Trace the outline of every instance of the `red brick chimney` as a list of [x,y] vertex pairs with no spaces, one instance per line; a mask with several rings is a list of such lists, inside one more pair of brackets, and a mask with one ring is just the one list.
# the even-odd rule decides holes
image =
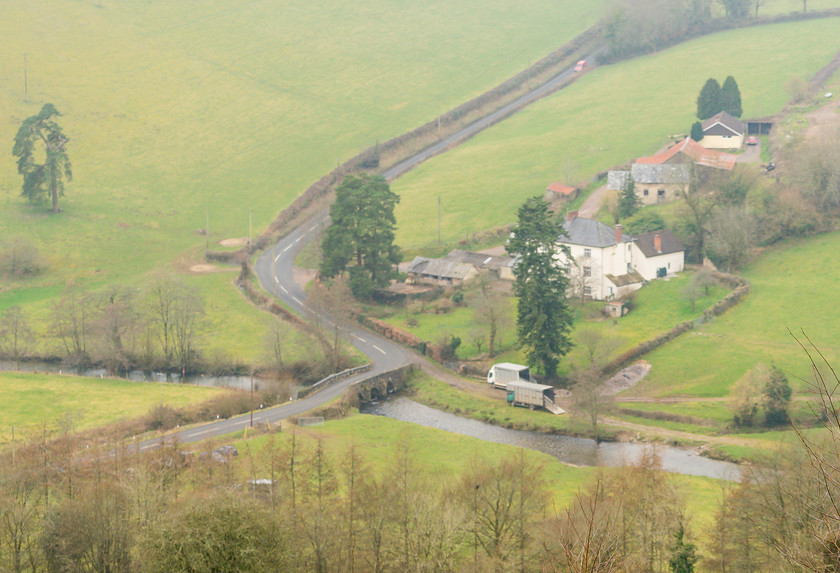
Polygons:
[[623,227],[620,223],[615,226],[615,240],[618,245],[622,242],[623,234]]
[[656,233],[654,237],[654,246],[658,254],[662,254],[662,245],[661,236],[659,232],[656,232]]
[[577,210],[573,210],[568,212],[566,217],[567,221],[567,222],[571,222],[574,219],[578,217],[579,211]]

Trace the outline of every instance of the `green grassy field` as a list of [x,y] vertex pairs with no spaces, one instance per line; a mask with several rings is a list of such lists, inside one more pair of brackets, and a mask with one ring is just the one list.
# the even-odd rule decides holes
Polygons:
[[[550,181],[570,179],[570,183],[580,183],[598,172],[651,153],[667,143],[669,134],[687,133],[694,119],[696,95],[708,77],[735,76],[743,98],[745,118],[772,114],[780,110],[788,98],[784,85],[791,77],[809,77],[826,64],[840,48],[837,18],[735,30],[697,39],[657,54],[591,70],[568,88],[529,107],[508,120],[484,132],[457,149],[426,162],[396,182],[392,188],[402,197],[397,212],[399,229],[396,242],[408,249],[419,250],[437,240],[437,197],[442,199],[442,240],[453,243],[471,232],[516,223],[516,211],[528,196],[541,195]],[[794,49],[779,49],[775,46],[798,46]]]
[[84,430],[144,415],[155,406],[162,403],[176,408],[202,402],[218,395],[223,390],[187,385],[127,381],[109,378],[99,379],[68,376],[11,373],[3,372],[0,376],[0,447],[10,443],[13,426],[18,441],[45,428],[49,433],[68,423],[71,430]]
[[[704,310],[722,298],[729,291],[720,285],[711,288],[709,294],[697,300],[695,310],[692,311],[690,302],[681,297],[681,291],[691,279],[693,271],[686,271],[676,278],[652,281],[638,292],[634,310],[620,320],[605,319],[601,313],[604,303],[590,302],[581,307],[573,304],[576,317],[575,328],[572,333],[573,341],[577,341],[581,331],[597,331],[614,343],[613,357],[644,341],[663,333],[679,323],[699,317]],[[487,352],[486,331],[477,325],[475,307],[459,307],[446,314],[435,314],[430,304],[426,312],[413,312],[408,308],[401,308],[384,320],[425,340],[437,344],[446,335],[451,334],[462,338],[462,343],[458,350],[459,357],[466,360],[480,355],[474,338],[480,334],[484,336],[482,352]],[[502,302],[507,318],[504,328],[499,330],[497,346],[501,353],[497,361],[508,360],[522,362],[525,356],[516,349],[515,298],[503,298]],[[578,343],[561,363],[560,370],[561,374],[569,371],[570,365],[582,359],[584,351]],[[411,319],[417,320],[417,326],[408,328],[407,323]]]
[[796,392],[803,392],[810,377],[810,364],[793,335],[802,338],[803,330],[835,367],[840,361],[840,350],[834,329],[840,318],[840,310],[830,302],[835,299],[835,280],[838,276],[837,270],[826,262],[831,261],[840,245],[840,234],[832,233],[806,240],[800,240],[769,251],[749,265],[742,274],[752,283],[751,293],[736,307],[714,321],[649,354],[647,358],[653,366],[649,376],[627,393],[655,396],[727,396],[731,385],[759,362],[776,364],[787,372],[791,384]]
[[[401,422],[379,416],[357,415],[345,419],[325,422],[323,427],[295,428],[298,437],[304,440],[304,448],[312,448],[314,440],[320,437],[337,467],[351,445],[355,445],[375,472],[382,472],[392,463],[397,446],[407,445],[423,473],[436,476],[445,483],[455,479],[466,469],[472,460],[479,459],[494,462],[521,449],[516,447],[488,442],[418,425]],[[542,465],[554,505],[559,512],[570,503],[579,490],[584,490],[597,478],[598,468],[569,466],[546,454],[525,450],[526,457],[532,463]],[[715,504],[714,500],[720,486],[717,480],[691,476],[671,475],[686,498],[686,508],[694,526],[703,527],[712,520]],[[240,440],[234,444],[241,453],[250,452],[257,456],[263,447],[266,437],[262,436],[246,440]],[[247,476],[246,460],[241,455],[238,461],[243,479]],[[281,440],[288,440],[291,432],[286,431],[279,435]],[[615,470],[606,468],[607,473]]]
[[[0,61],[0,105],[6,114],[0,125],[0,139],[10,146],[20,121],[51,101],[61,112],[75,174],[58,217],[25,205],[19,195],[20,179],[10,152],[0,164],[0,236],[28,235],[40,248],[50,268],[45,275],[23,283],[0,286],[0,310],[21,303],[39,312],[69,283],[94,290],[113,283],[134,284],[152,269],[170,268],[179,255],[200,249],[206,240],[197,234],[209,213],[212,244],[221,239],[247,236],[250,210],[256,233],[312,182],[361,149],[412,128],[492,87],[566,42],[595,22],[605,1],[586,2],[534,0],[512,6],[483,0],[469,5],[439,0],[411,6],[376,0],[353,3],[257,0],[233,5],[222,0],[187,2],[71,2],[63,0],[10,0],[0,4],[0,49],[9,56]],[[232,289],[217,290],[217,320],[231,321],[239,295]],[[227,328],[214,334],[235,346]],[[24,96],[24,52],[27,56],[27,100]],[[250,332],[250,342],[255,343],[262,333]]]

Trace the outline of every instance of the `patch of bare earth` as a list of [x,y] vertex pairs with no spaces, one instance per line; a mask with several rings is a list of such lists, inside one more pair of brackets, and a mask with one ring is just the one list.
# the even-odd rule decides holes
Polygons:
[[247,237],[242,237],[240,238],[231,238],[225,239],[219,242],[220,245],[226,247],[240,247],[245,245],[249,242]]
[[818,137],[823,133],[831,129],[840,127],[840,113],[838,113],[838,106],[840,106],[840,97],[810,113],[805,116],[809,120],[809,125],[805,132],[805,138],[809,140]]
[[218,272],[222,270],[215,265],[207,264],[196,264],[189,267],[190,272],[195,273],[207,273]]
[[317,271],[310,269],[306,269],[299,267],[295,266],[292,270],[292,276],[293,280],[297,285],[303,289],[305,288],[307,284],[313,280],[317,274]]

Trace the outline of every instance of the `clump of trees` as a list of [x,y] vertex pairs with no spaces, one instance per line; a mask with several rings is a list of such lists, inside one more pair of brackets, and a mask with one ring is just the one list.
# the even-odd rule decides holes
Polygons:
[[776,365],[769,367],[762,363],[759,363],[734,384],[730,394],[729,407],[733,417],[733,424],[737,427],[752,427],[758,424],[758,414],[763,411],[764,415],[764,425],[771,427],[789,423],[788,410],[792,395],[792,391],[785,373]]
[[39,274],[46,267],[36,246],[30,241],[23,237],[11,237],[0,243],[0,275],[10,279],[17,278],[23,278]]
[[648,0],[641,2],[627,0],[617,3],[603,23],[608,49],[605,58],[610,61],[641,53],[651,53],[683,40],[687,36],[700,30],[712,20],[712,0]]
[[[725,112],[735,117],[741,117],[743,111],[740,91],[736,81],[733,76],[727,76],[722,87],[715,78],[709,78],[702,88],[697,99],[697,117],[702,121],[708,119],[721,112]],[[702,137],[702,126],[701,128],[700,139],[696,139],[694,129],[692,131],[692,139],[699,141]]]
[[349,278],[349,286],[355,297],[361,299],[369,298],[375,289],[387,286],[390,280],[397,277],[394,267],[400,260],[400,249],[394,243],[396,224],[394,209],[399,199],[382,176],[362,175],[348,175],[336,189],[336,199],[330,209],[332,223],[326,232],[321,245],[322,257],[320,272],[324,277],[332,278],[347,271]]

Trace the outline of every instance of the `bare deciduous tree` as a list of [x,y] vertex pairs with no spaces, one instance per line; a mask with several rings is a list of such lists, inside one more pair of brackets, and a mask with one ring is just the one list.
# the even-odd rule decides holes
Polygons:
[[0,247],[0,274],[4,274],[10,277],[20,277],[37,274],[43,269],[43,262],[38,250],[31,241],[22,237],[15,237],[5,240]]
[[339,371],[341,364],[341,335],[351,321],[355,311],[356,303],[349,286],[348,282],[344,276],[337,276],[328,283],[318,283],[308,298],[311,322],[315,328],[316,336],[321,344],[325,358],[327,358],[333,371]]
[[94,303],[92,295],[80,292],[73,288],[68,288],[61,300],[54,305],[51,314],[51,328],[53,335],[60,340],[65,352],[65,359],[72,364],[78,364],[86,361],[88,357],[88,342],[91,331]]
[[745,207],[727,206],[716,209],[709,222],[709,233],[708,248],[710,258],[716,259],[716,262],[725,266],[727,272],[731,272],[732,268],[737,268],[746,262],[750,253],[750,249],[756,244],[756,221],[752,213]]
[[621,537],[618,523],[621,503],[620,499],[607,497],[603,481],[599,478],[591,493],[579,492],[570,506],[566,508],[563,515],[555,519],[546,536],[546,553],[548,558],[544,568],[553,572],[586,573],[615,573],[625,570],[621,558]]
[[591,425],[593,434],[596,440],[600,439],[598,425],[599,417],[609,406],[612,402],[612,396],[604,392],[603,368],[619,344],[618,340],[604,336],[601,332],[593,329],[584,329],[578,335],[578,345],[582,350],[583,356],[575,366],[572,375],[572,396],[575,407],[574,413],[586,415]]
[[97,315],[92,325],[96,336],[93,351],[94,357],[103,362],[111,373],[115,374],[130,365],[135,333],[138,325],[138,318],[134,306],[134,294],[131,290],[118,286],[112,286],[100,297]]
[[7,309],[0,319],[0,354],[13,360],[15,368],[19,367],[21,359],[25,357],[31,349],[34,339],[33,333],[30,328],[27,316],[21,307],[16,305]]

